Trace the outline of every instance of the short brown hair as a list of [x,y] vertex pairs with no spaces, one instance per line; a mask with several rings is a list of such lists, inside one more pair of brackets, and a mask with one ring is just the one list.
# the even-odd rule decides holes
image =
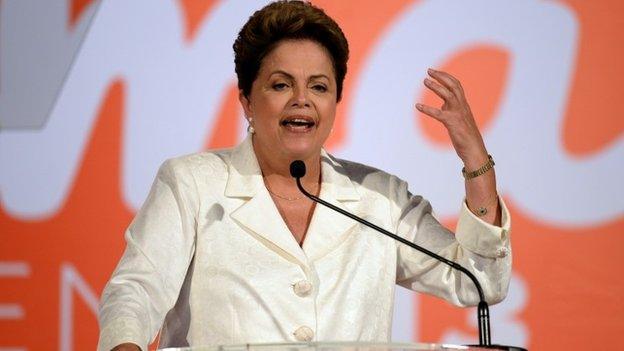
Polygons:
[[271,3],[254,13],[240,31],[233,45],[235,56],[235,69],[238,80],[238,86],[245,96],[249,96],[253,82],[257,77],[263,58],[270,53],[279,41],[291,39],[306,39],[314,41],[326,48],[331,55],[337,86],[337,100],[341,100],[343,82],[346,74],[349,51],[347,40],[338,24],[321,9],[309,3],[302,1],[287,1],[283,0]]

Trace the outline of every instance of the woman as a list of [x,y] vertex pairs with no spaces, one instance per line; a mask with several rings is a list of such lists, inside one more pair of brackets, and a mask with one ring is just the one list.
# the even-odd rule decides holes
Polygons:
[[455,236],[433,219],[429,202],[408,192],[406,183],[377,169],[334,158],[321,149],[332,129],[337,104],[341,96],[348,55],[347,41],[337,24],[321,10],[309,4],[295,1],[273,3],[256,12],[241,30],[234,46],[241,104],[249,123],[249,137],[235,148],[170,159],[160,169],[149,196],[126,233],[127,248],[101,299],[99,350],[145,349],[152,338],[161,330],[160,347],[241,343],[338,340],[389,341],[395,284],[442,297],[458,305],[474,305],[478,300],[473,284],[457,272],[325,208],[316,206],[299,192],[288,170],[292,160],[304,160],[308,171],[302,182],[309,191],[332,203],[468,267],[483,284],[487,301],[494,303],[505,297],[510,277],[509,216],[496,191],[494,169],[458,81],[447,73],[431,70],[425,85],[446,101],[441,109],[418,104],[417,109],[445,124],[457,153],[465,164],[466,196]]

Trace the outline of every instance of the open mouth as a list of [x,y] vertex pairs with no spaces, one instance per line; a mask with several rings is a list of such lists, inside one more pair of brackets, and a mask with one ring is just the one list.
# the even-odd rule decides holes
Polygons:
[[291,131],[296,132],[304,132],[308,131],[314,127],[316,123],[312,118],[305,116],[294,116],[286,118],[280,122],[280,125]]

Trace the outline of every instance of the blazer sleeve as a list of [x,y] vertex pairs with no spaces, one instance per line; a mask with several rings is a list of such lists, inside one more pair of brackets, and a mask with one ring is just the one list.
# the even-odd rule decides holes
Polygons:
[[99,311],[100,336],[97,350],[108,350],[122,343],[130,342],[139,345],[144,351],[156,335],[168,310],[174,305],[194,252],[195,240],[196,215],[199,206],[196,186],[192,174],[186,171],[183,164],[174,160],[168,160],[161,166],[146,201],[125,233],[126,249],[117,267],[102,294]]
[[[503,199],[499,197],[499,201],[502,212],[502,226],[498,227],[485,222],[473,214],[463,201],[455,234],[446,228],[434,217],[430,203],[420,196],[414,196],[409,193],[405,182],[396,179],[390,191],[395,196],[396,230],[399,235],[448,259],[455,261],[473,273],[482,286],[486,301],[491,304],[501,302],[506,296],[511,276],[512,257],[510,243],[510,216]],[[473,306],[478,304],[479,298],[477,290],[470,278],[445,264],[402,244],[397,243],[397,283],[409,289],[434,295],[460,306]]]

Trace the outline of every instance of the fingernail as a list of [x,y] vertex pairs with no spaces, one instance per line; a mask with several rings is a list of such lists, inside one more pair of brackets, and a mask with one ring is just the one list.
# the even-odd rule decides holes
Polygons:
[[422,104],[418,103],[416,105],[417,110],[418,109],[422,109]]
[[428,70],[428,73],[432,73],[436,71],[435,70],[431,68],[428,68],[427,72]]

